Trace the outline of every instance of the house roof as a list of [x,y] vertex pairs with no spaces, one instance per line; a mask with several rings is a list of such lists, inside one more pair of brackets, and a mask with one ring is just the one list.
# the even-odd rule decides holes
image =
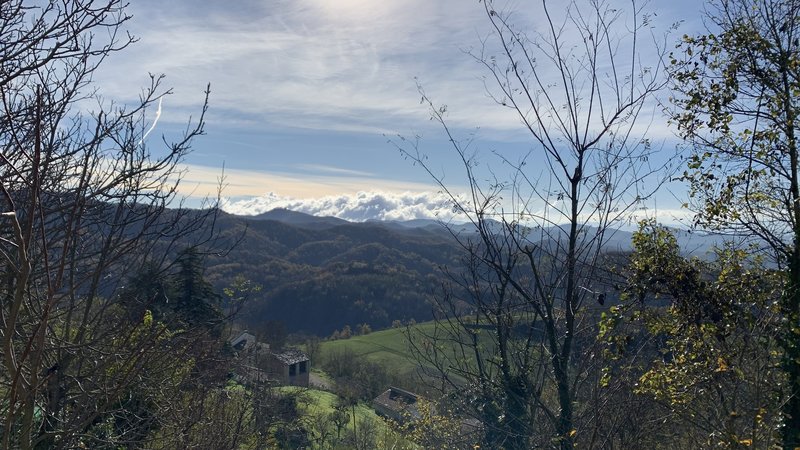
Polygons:
[[235,347],[240,346],[244,349],[249,348],[256,343],[256,337],[246,331],[240,334],[236,337],[231,339],[230,342],[231,347]]
[[405,412],[410,414],[414,418],[418,418],[419,413],[414,406],[418,399],[418,395],[395,387],[391,387],[374,399],[373,402],[391,410],[395,411],[399,413]]
[[297,349],[288,349],[280,353],[276,352],[272,354],[281,362],[287,365],[290,365],[309,360],[308,356],[303,352]]

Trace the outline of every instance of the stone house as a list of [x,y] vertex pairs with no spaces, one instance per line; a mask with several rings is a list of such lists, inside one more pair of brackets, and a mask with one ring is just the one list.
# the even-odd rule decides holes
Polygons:
[[237,357],[237,366],[234,371],[236,380],[243,383],[268,383],[280,385],[288,385],[308,387],[309,383],[310,362],[308,356],[298,349],[286,349],[282,351],[273,351],[267,343],[259,343],[254,335],[245,331],[228,340]]
[[373,409],[380,415],[401,424],[412,421],[420,420],[422,416],[418,408],[419,395],[396,387],[391,387],[375,398],[372,403]]
[[303,352],[297,349],[287,349],[281,352],[270,352],[270,361],[268,371],[280,384],[307,387],[309,386],[309,380],[310,364],[309,357]]

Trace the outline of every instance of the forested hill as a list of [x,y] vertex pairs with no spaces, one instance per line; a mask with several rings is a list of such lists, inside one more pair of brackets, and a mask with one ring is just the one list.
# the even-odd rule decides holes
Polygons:
[[288,331],[328,335],[346,325],[354,327],[365,322],[375,329],[387,327],[395,320],[427,320],[432,316],[428,300],[444,278],[438,267],[457,263],[460,253],[448,233],[435,223],[421,224],[384,223],[380,222],[354,223],[334,218],[321,218],[284,210],[276,210],[259,216],[245,217],[222,214],[218,222],[222,237],[231,240],[244,233],[241,241],[225,256],[207,259],[207,278],[218,288],[228,286],[238,274],[263,286],[262,292],[252,298],[239,318],[255,330],[268,321],[281,321]]
[[[286,210],[275,210],[256,216],[237,216],[221,213],[217,225],[223,241],[230,242],[242,239],[227,255],[208,258],[206,276],[219,289],[229,286],[238,275],[263,286],[262,292],[252,298],[240,317],[253,330],[280,321],[288,332],[303,332],[326,336],[346,325],[353,327],[366,323],[374,329],[389,327],[394,320],[407,321],[411,319],[418,321],[431,319],[429,300],[446,279],[440,267],[458,268],[463,254],[448,231],[434,221],[386,222],[355,223],[332,217],[318,217]],[[721,239],[682,232],[676,234],[683,250],[697,256],[709,255],[709,249]],[[631,232],[607,230],[604,247],[609,251],[630,251]],[[556,242],[542,236],[555,234],[552,227],[540,236],[540,231],[532,231],[531,240],[551,240],[547,248]],[[584,230],[587,240],[597,230],[590,227]]]

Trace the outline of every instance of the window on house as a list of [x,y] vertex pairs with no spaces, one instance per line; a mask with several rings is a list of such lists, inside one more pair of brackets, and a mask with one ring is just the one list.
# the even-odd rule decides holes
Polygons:
[[295,364],[293,364],[289,366],[289,376],[295,376],[296,374],[297,365]]
[[307,372],[307,361],[301,361],[299,364],[299,373],[302,374],[303,374]]

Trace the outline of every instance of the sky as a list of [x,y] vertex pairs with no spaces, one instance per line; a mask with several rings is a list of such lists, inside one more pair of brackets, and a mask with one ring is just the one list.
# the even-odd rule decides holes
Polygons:
[[[172,137],[200,112],[206,86],[211,84],[210,107],[206,119],[206,134],[195,141],[180,192],[194,199],[214,194],[222,177],[224,210],[239,214],[257,214],[278,207],[354,220],[432,218],[451,211],[428,173],[404,157],[394,144],[416,137],[434,172],[457,190],[464,188],[463,169],[441,126],[430,119],[429,110],[420,101],[419,85],[437,105],[447,105],[447,124],[459,139],[474,138],[473,146],[486,171],[503,173],[492,152],[517,157],[531,153],[535,167],[537,149],[517,117],[488,97],[484,82],[487,72],[472,56],[486,41],[491,48],[490,22],[478,0],[169,0],[135,0],[127,8],[132,17],[125,27],[139,41],[107,60],[94,79],[103,97],[125,103],[135,103],[150,74],[164,74],[172,93],[164,98],[147,145],[158,145],[161,136]],[[675,22],[683,21],[668,41],[671,47],[682,34],[701,31],[700,2],[689,0],[654,0],[647,4],[653,33],[659,36]],[[546,26],[539,1],[510,0],[494,4],[520,28],[534,33]],[[678,144],[655,102],[643,116],[649,138],[669,150]],[[685,188],[673,183],[663,188],[652,202],[665,222],[687,213],[679,208]],[[554,15],[563,14],[565,2],[548,0]],[[630,10],[630,1],[609,0],[611,7]],[[148,123],[153,125],[155,111],[149,112]],[[584,7],[586,0],[577,0],[578,7]]]

